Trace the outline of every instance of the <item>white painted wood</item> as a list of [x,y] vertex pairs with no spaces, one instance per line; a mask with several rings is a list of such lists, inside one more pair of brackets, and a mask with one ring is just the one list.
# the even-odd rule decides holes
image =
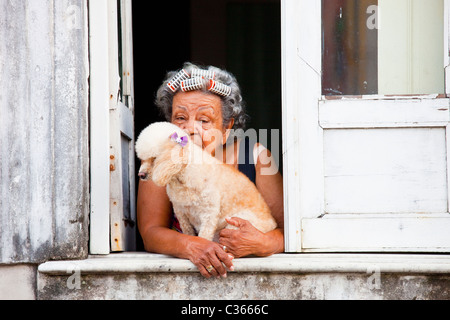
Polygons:
[[447,97],[449,97],[450,95],[450,66],[446,66],[445,69],[445,81],[446,85],[445,92]]
[[[323,176],[322,155],[321,128],[317,126],[318,120],[317,103],[320,96],[321,66],[320,50],[321,46],[321,6],[320,1],[292,0],[282,0],[282,64],[283,98],[283,149],[284,171],[285,248],[287,252],[301,251],[301,238],[300,225],[301,217],[321,212],[321,201],[317,200],[323,195],[323,183],[319,176]],[[307,153],[301,152],[302,148],[310,151]]]
[[[285,162],[295,164],[296,168],[288,168],[285,189],[291,187],[292,180],[299,180],[292,185],[299,194],[297,199],[284,203],[289,207],[287,222],[297,219],[294,231],[298,229],[298,221],[301,221],[302,236],[296,238],[303,242],[299,251],[420,251],[450,252],[450,243],[448,233],[450,219],[449,208],[448,148],[449,100],[442,98],[432,91],[429,95],[397,96],[374,95],[333,100],[317,96],[316,83],[320,83],[321,35],[316,33],[316,23],[321,20],[320,9],[315,8],[321,1],[298,2],[287,10],[287,0],[284,7],[284,17],[296,16],[292,26],[296,30],[283,33],[284,48],[291,48],[283,52],[284,68],[283,84],[284,90],[283,110],[286,124],[295,124],[291,131],[285,128]],[[289,141],[298,143],[295,155],[297,162],[289,154]],[[288,235],[287,244],[295,240]],[[309,35],[303,38],[303,31]]]
[[91,201],[90,224],[90,254],[110,254],[109,221],[110,193],[109,195],[110,175],[109,167],[110,165],[110,155],[109,118],[110,98],[109,77],[110,73],[109,68],[109,38],[108,33],[109,29],[108,20],[108,0],[89,1],[89,24],[90,46],[90,119],[91,181]]
[[450,242],[450,220],[447,213],[441,217],[422,215],[417,215],[413,217],[400,217],[366,218],[359,216],[346,215],[346,218],[333,218],[334,214],[325,219],[302,219],[303,237],[303,249],[308,252],[322,251],[337,252],[341,251],[350,252],[401,252],[449,252]]
[[445,129],[446,129],[446,160],[447,170],[446,174],[447,180],[447,212],[449,212],[450,214],[450,124],[448,124]]
[[301,246],[300,217],[295,214],[300,206],[296,195],[300,194],[300,189],[298,177],[299,167],[299,148],[298,143],[295,139],[298,135],[298,108],[295,108],[299,101],[298,92],[293,84],[299,83],[298,78],[298,74],[293,70],[298,69],[298,62],[295,55],[297,51],[298,41],[298,31],[300,27],[296,15],[298,12],[299,1],[282,0],[282,5],[281,9],[282,15],[282,103],[283,156],[284,174],[283,176],[284,194],[284,207],[285,227],[284,231],[285,245],[286,252],[296,252],[301,250]]
[[120,98],[120,85],[121,77],[119,73],[119,60],[118,27],[118,23],[117,0],[108,0],[108,45],[108,54],[107,58],[109,66],[109,104],[110,110],[116,110],[118,107],[118,102]]
[[[122,73],[121,77],[123,82],[123,90],[122,94],[125,96],[134,96],[134,90],[133,81],[134,77],[133,62],[133,48],[132,41],[133,37],[132,20],[132,0],[122,0],[120,1],[122,20],[122,29],[118,32],[121,32],[122,36]],[[124,102],[128,107],[128,104]]]
[[92,3],[90,8],[91,56],[91,176],[92,185],[91,200],[91,233],[90,250],[91,254],[108,254],[112,251],[135,250],[136,220],[134,166],[134,93],[132,89],[133,81],[131,11],[131,1],[125,0],[120,2],[122,13],[122,36],[123,62],[125,72],[124,93],[120,93],[120,83],[118,45],[118,13],[117,0],[105,0]]
[[113,252],[124,250],[123,235],[122,236],[123,224],[123,209],[122,176],[122,162],[121,133],[120,104],[120,80],[119,68],[118,21],[117,0],[108,0],[108,25],[109,47],[108,57],[109,59],[109,72],[110,120],[109,128],[110,140],[110,162],[109,166],[110,170],[110,213],[110,220],[108,224],[110,224],[110,250]]
[[325,130],[324,140],[325,184],[325,213],[360,213],[447,212],[447,189],[446,132],[445,128],[395,128],[368,130],[359,129],[345,130]]
[[331,100],[322,100],[319,105],[319,112],[320,124],[322,128],[375,128],[398,127],[442,127],[446,126],[450,119],[449,107],[450,103],[450,99],[424,98],[419,97],[406,99],[404,96],[402,99],[365,100],[357,99]]
[[[110,199],[111,252],[136,250],[136,222],[134,190],[134,118],[132,110],[131,88],[125,88],[132,85],[130,69],[132,65],[132,57],[129,50],[132,46],[132,33],[127,31],[131,30],[131,3],[124,0],[120,2],[122,10],[122,30],[118,30],[118,15],[117,0],[110,0],[109,7],[109,25],[110,93]],[[122,97],[120,94],[119,56],[118,35],[122,31],[123,69],[125,74],[122,80],[129,79],[123,84],[124,92]],[[131,103],[129,109],[124,102]]]
[[[122,184],[123,184],[122,175],[123,166],[122,159],[121,119],[120,115],[121,103],[116,102],[116,107],[110,110],[110,221],[111,229],[110,233],[111,239],[111,251],[113,252],[125,250],[124,240],[125,240],[123,229],[124,229],[124,223],[123,218],[124,206]],[[118,87],[116,87],[117,93],[118,91]]]
[[119,102],[117,108],[110,111],[111,150],[110,162],[111,178],[111,189],[110,193],[111,201],[111,251],[115,252],[120,251],[134,251],[136,248],[136,220],[134,192],[134,142],[133,123],[134,119],[131,110],[125,106],[122,102]]

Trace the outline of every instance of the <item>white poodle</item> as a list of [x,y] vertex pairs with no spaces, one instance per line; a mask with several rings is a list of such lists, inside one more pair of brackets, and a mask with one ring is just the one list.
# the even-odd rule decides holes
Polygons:
[[177,126],[167,122],[159,122],[150,125],[142,131],[136,143],[136,151],[138,158],[142,161],[138,176],[143,180],[152,179],[157,186],[167,186],[167,193],[184,234],[196,235],[209,240],[218,240],[218,233],[224,228],[235,228],[227,224],[224,218],[238,217],[250,221],[254,227],[265,233],[276,228],[276,222],[272,216],[269,208],[253,183],[243,174],[233,167],[223,163],[209,154],[190,140],[185,132]]

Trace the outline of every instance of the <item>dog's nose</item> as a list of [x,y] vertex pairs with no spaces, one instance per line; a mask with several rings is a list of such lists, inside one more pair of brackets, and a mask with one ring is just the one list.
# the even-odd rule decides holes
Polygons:
[[143,172],[140,172],[138,175],[141,180],[146,180],[148,176],[147,173]]

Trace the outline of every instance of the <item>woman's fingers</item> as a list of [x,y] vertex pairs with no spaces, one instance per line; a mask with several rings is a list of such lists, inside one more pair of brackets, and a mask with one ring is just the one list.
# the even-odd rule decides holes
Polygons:
[[215,255],[210,258],[211,266],[213,267],[212,270],[211,274],[216,277],[220,276],[224,278],[226,278],[227,274],[226,270],[223,265],[219,260],[216,255]]
[[233,256],[238,258],[252,254],[258,254],[258,249],[264,247],[265,239],[264,234],[253,226],[249,221],[240,218],[235,217],[226,219],[228,224],[238,228],[237,229],[231,228],[222,229],[219,235],[219,244],[227,247],[227,251],[233,255]]
[[220,245],[217,251],[217,255],[218,257],[225,267],[223,268],[226,268],[231,271],[234,271],[233,259],[234,259],[233,255],[229,254],[228,252],[224,251],[223,245]]
[[213,264],[210,264],[205,267],[205,268],[211,277],[218,278],[220,278],[220,274],[219,272]]
[[227,275],[226,267],[230,270],[234,269],[232,262],[233,257],[225,252],[223,249],[223,247],[215,243],[214,247],[210,249],[212,250],[207,251],[208,260],[213,267],[217,274],[225,278]]
[[201,260],[200,266],[197,266],[201,274],[207,278],[214,277],[220,277],[227,278],[227,269],[233,272],[234,268],[232,261],[233,256],[225,252],[222,247],[215,243],[214,246],[209,247],[205,252],[205,254]]
[[234,257],[228,253],[224,251],[223,246],[217,243],[206,240],[206,239],[195,237],[195,246],[192,247],[192,251],[190,259],[198,269],[201,274],[206,278],[215,277],[226,277],[227,273],[227,270],[234,271],[233,261]]
[[[240,218],[238,217],[233,217],[229,218],[225,218],[225,219],[227,223],[236,227],[239,228],[243,227],[248,221]],[[224,230],[226,230],[225,228]]]
[[197,265],[196,265],[199,271],[202,276],[209,279],[212,275],[213,277],[212,273],[207,270],[207,268],[210,266],[205,266],[201,264]]

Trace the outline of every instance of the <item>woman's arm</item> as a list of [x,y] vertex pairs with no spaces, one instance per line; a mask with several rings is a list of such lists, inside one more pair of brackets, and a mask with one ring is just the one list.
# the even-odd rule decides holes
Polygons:
[[[170,229],[172,210],[171,204],[167,195],[165,188],[156,186],[152,181],[140,181],[139,186],[137,204],[137,210],[138,226],[144,245],[146,251],[169,255],[181,258],[188,259],[196,265],[202,275],[208,278],[212,276],[226,276],[226,270],[222,263],[223,262],[228,269],[233,270],[232,257],[224,252],[222,247],[216,243],[197,237],[185,235]],[[215,268],[209,273],[205,268],[211,265]]]
[[238,218],[233,218],[228,220],[229,224],[236,226],[239,230],[227,229],[223,229],[220,234],[219,243],[226,246],[228,251],[237,258],[249,255],[264,256],[269,256],[273,254],[284,252],[284,221],[283,198],[283,180],[281,175],[269,150],[258,144],[255,147],[258,152],[256,167],[256,186],[268,205],[274,218],[277,222],[278,228],[267,233],[263,233],[258,230],[248,221]]

